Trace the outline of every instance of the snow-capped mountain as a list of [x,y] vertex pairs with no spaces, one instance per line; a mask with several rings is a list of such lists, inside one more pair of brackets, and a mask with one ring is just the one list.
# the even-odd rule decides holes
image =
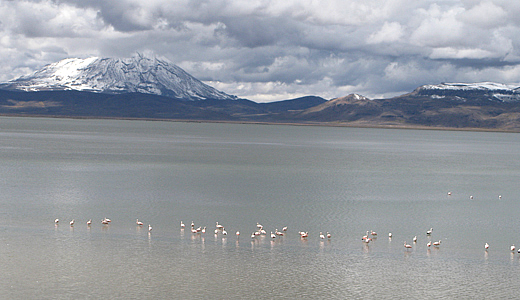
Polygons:
[[46,66],[30,75],[23,76],[0,85],[0,89],[12,89],[28,91],[71,90],[86,91],[104,93],[125,93],[134,92],[159,95],[187,100],[222,99],[236,99],[236,97],[224,93],[199,81],[179,67],[163,59],[138,54],[130,58],[104,58],[92,57],[84,59],[74,58],[65,59]]
[[490,82],[484,82],[480,83],[444,83],[433,85],[425,85],[418,88],[413,92],[420,95],[428,95],[434,98],[443,98],[448,96],[465,97],[473,97],[478,96],[487,97],[492,100],[498,100],[503,102],[516,101],[520,101],[520,87],[516,86]]

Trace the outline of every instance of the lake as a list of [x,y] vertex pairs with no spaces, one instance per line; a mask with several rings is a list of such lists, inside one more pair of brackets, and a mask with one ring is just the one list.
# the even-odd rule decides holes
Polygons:
[[[509,251],[512,244],[520,245],[520,192],[520,134],[512,133],[265,125],[193,123],[125,120],[90,120],[0,117],[0,296],[17,299],[166,299],[365,299],[440,298],[491,299],[516,297],[520,286],[520,253]],[[378,233],[368,245],[360,239],[369,229]],[[268,234],[250,238],[261,223]],[[272,239],[270,233],[288,226],[286,234]],[[207,227],[206,233],[191,233],[191,222],[197,227]],[[229,234],[215,233],[216,221],[223,225]],[[331,238],[320,239],[319,232],[331,232]],[[440,247],[428,247],[427,243],[441,240]],[[308,238],[300,238],[299,231],[309,232]],[[100,223],[105,217],[113,220],[107,225]],[[187,225],[183,231],[180,226],[181,220]],[[136,226],[136,218],[145,224]]]

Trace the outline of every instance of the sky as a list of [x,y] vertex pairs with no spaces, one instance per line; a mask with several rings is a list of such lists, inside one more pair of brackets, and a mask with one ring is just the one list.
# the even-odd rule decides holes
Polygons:
[[169,60],[200,80],[226,93],[258,102],[285,100],[310,95],[331,99],[357,93],[372,99],[392,97],[410,92],[421,85],[448,82],[495,82],[520,86],[520,1],[512,0],[223,0],[0,0],[0,83],[34,72],[47,64],[71,57],[130,57],[136,53],[149,53]]

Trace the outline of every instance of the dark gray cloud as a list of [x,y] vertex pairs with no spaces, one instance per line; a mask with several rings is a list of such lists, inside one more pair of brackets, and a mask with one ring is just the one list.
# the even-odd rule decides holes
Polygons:
[[169,59],[193,75],[228,93],[260,101],[277,100],[311,94],[331,98],[354,92],[373,98],[405,93],[420,85],[429,83],[492,81],[513,84],[520,83],[520,18],[520,2],[507,0],[332,0],[328,1],[294,0],[279,1],[259,0],[121,0],[117,1],[95,0],[28,0],[0,1],[0,55],[4,58],[0,63],[0,80],[5,81],[66,57],[109,56],[129,56],[136,52],[150,51]]

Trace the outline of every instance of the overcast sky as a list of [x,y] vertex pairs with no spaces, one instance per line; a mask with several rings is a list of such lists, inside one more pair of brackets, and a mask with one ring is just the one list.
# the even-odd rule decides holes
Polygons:
[[356,93],[372,98],[389,97],[409,92],[420,85],[447,82],[473,82],[490,81],[515,85],[520,83],[520,1],[512,0],[227,0],[0,0],[0,82],[33,72],[45,65],[69,57],[129,57],[138,52],[152,53],[166,58],[197,78],[226,93],[260,102],[289,99],[306,95],[315,95],[330,99]]

